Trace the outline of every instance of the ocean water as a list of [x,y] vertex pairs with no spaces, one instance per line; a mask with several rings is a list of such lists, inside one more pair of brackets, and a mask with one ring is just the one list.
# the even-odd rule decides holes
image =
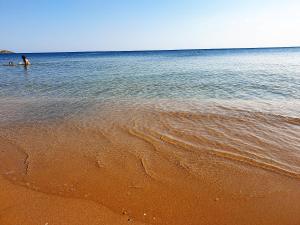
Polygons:
[[[26,54],[32,64],[26,68],[22,66],[5,66],[9,61],[20,62],[20,54],[0,56],[0,126],[2,136],[20,143],[25,140],[18,139],[18,132],[12,132],[12,127],[28,125],[40,130],[45,139],[56,129],[45,129],[50,123],[68,124],[67,134],[82,134],[82,142],[91,143],[95,133],[89,133],[91,128],[108,136],[110,143],[122,146],[119,142],[120,138],[125,140],[129,134],[136,139],[159,146],[161,155],[168,154],[163,150],[170,145],[174,148],[172,153],[168,150],[169,158],[177,157],[183,167],[196,174],[200,171],[200,167],[192,158],[190,154],[211,154],[215,157],[242,163],[266,170],[298,178],[300,177],[300,48],[273,48],[267,49],[184,50],[178,51],[113,52],[53,53]],[[129,146],[123,147],[133,154],[143,154],[147,161],[149,154]],[[187,150],[178,154],[178,148]],[[148,166],[155,172],[155,166]]]
[[12,67],[2,66],[11,61],[18,63],[21,59],[20,55],[0,55],[0,97],[32,97],[37,98],[41,97],[56,98],[91,98],[95,99],[114,98],[175,98],[186,99],[190,98],[203,99],[220,99],[233,100],[237,99],[254,100],[292,100],[300,98],[300,48],[280,48],[276,49],[244,49],[222,50],[197,50],[175,51],[125,52],[99,52],[26,54],[33,64],[25,70],[22,66]]

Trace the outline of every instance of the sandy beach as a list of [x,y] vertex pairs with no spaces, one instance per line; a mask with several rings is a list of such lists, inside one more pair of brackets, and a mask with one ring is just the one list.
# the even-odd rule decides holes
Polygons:
[[[242,112],[234,116],[226,116],[216,113],[195,113],[157,107],[148,103],[142,106],[123,105],[119,104],[95,106],[83,117],[74,117],[57,121],[21,122],[0,127],[0,174],[0,225],[27,225],[40,224],[45,225],[124,224],[225,225],[233,224],[240,225],[296,225],[300,223],[300,191],[299,158],[295,157],[294,152],[299,150],[299,120],[286,117],[277,117],[273,115]],[[275,153],[278,161],[273,160]]]
[[0,1],[0,225],[300,225],[300,0],[253,0],[249,1],[221,0],[129,0],[94,0]]

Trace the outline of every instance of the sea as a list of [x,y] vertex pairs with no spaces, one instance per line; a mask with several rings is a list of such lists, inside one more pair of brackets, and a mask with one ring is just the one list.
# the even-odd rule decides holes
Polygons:
[[17,141],[17,135],[11,129],[20,126],[46,127],[50,124],[73,124],[79,133],[91,127],[100,132],[115,133],[110,139],[112,143],[121,137],[124,130],[148,142],[160,140],[162,145],[158,148],[163,149],[164,144],[172,145],[186,149],[186,154],[175,155],[179,158],[181,163],[192,171],[196,170],[188,159],[188,152],[192,150],[199,153],[211,154],[229,161],[238,161],[256,167],[293,177],[300,178],[300,48],[260,48],[256,49],[231,49],[147,51],[99,52],[25,53],[32,65],[25,67],[21,65],[7,66],[10,61],[19,64],[22,54],[0,54],[0,127],[4,137]]

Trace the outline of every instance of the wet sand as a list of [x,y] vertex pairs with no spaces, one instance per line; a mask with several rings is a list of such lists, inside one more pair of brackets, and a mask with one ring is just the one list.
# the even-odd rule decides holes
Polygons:
[[50,121],[20,122],[4,124],[0,127],[0,225],[71,224],[69,225],[116,224],[230,225],[300,225],[300,151],[299,147],[300,133],[300,122],[298,118],[287,117],[270,114],[220,108],[221,113],[212,112],[175,110],[151,105],[141,106],[126,106],[118,105],[96,106],[81,116]]

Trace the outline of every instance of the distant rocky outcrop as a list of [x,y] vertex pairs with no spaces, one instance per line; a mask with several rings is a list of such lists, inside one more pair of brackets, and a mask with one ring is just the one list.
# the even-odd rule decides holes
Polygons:
[[8,54],[15,53],[13,52],[6,50],[0,50],[0,54]]

